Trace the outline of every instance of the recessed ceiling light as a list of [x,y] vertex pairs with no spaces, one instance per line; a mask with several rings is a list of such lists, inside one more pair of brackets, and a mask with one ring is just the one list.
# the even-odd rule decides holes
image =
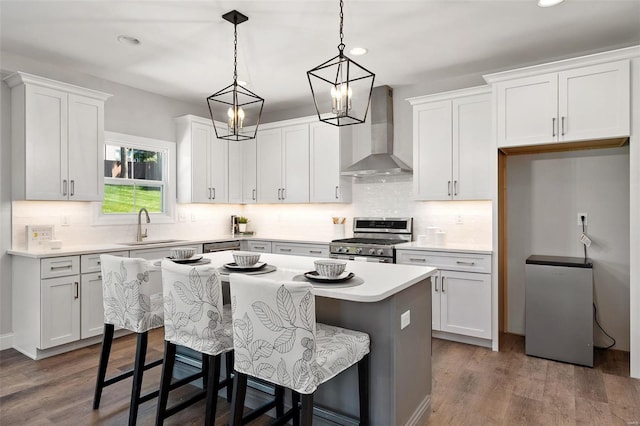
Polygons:
[[565,0],[538,0],[538,6],[541,7],[549,7],[554,6],[563,2]]
[[350,54],[356,56],[360,56],[365,54],[369,51],[365,48],[361,47],[355,47],[350,50]]
[[117,40],[121,43],[135,46],[141,44],[140,40],[132,36],[122,35],[117,36]]

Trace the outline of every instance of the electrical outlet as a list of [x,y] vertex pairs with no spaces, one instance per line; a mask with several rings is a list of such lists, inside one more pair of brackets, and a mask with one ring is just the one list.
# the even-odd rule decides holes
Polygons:
[[191,213],[190,218],[192,222],[195,221],[196,221],[196,215],[195,213]]
[[578,214],[577,212],[577,224],[578,226],[582,226],[582,216],[584,216],[584,225],[587,226],[588,224],[588,217],[587,213],[583,213],[579,212]]
[[70,226],[70,216],[66,215],[62,217],[62,226]]
[[462,224],[464,223],[462,215],[457,215],[456,220],[456,224]]
[[185,222],[186,220],[186,214],[184,212],[180,212],[179,215],[179,221],[181,222]]
[[401,315],[401,329],[403,329],[410,325],[410,310],[408,310]]

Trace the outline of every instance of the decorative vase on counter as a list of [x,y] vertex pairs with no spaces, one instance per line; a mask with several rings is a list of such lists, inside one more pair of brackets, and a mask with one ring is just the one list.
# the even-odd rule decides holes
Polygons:
[[338,224],[333,224],[333,233],[334,239],[340,239],[345,237],[345,224],[343,223],[336,223]]
[[247,230],[247,224],[245,223],[239,223],[238,225],[238,229],[240,233],[245,233]]

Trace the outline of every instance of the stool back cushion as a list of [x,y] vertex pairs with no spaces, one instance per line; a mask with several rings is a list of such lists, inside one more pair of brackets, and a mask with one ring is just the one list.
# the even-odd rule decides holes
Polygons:
[[316,337],[315,301],[311,284],[299,282],[280,282],[238,274],[230,274],[230,283],[234,339],[235,370],[303,393],[312,393],[321,381],[317,371],[315,343]]
[[197,351],[211,355],[215,355],[231,350],[233,346],[230,312],[224,313],[221,280],[216,268],[209,266],[198,266],[180,265],[168,260],[163,260],[161,265],[164,301],[164,312],[165,340],[175,344],[188,347]]
[[151,329],[163,326],[163,315],[161,297],[157,292],[161,285],[160,282],[155,283],[154,281],[160,281],[160,274],[151,271],[147,260],[136,258],[126,258],[109,255],[100,255],[101,261],[104,314],[104,322],[138,333],[142,333]]

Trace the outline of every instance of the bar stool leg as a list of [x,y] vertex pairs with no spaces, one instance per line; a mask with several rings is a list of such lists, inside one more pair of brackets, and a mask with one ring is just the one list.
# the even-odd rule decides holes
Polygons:
[[247,379],[247,375],[237,372],[234,373],[233,390],[233,396],[231,406],[231,415],[229,423],[230,426],[241,426],[244,408],[244,404],[246,393]]
[[213,355],[207,355],[207,362],[209,365],[208,377],[205,378],[207,382],[207,395],[205,421],[205,425],[215,425],[215,417],[217,406],[217,402],[220,372],[221,368],[221,360],[220,355],[215,356]]
[[114,333],[114,325],[105,323],[102,344],[98,373],[94,397],[93,408],[94,410],[99,408],[100,401],[105,379]]
[[231,403],[233,388],[231,380],[231,376],[234,366],[234,351],[229,351],[225,353],[226,371],[226,378],[228,384],[226,388],[227,396],[227,401]]
[[136,422],[141,391],[147,345],[148,339],[147,332],[137,333],[137,343],[134,368],[133,377],[133,381],[129,417],[129,426],[135,426]]
[[369,413],[369,402],[370,376],[370,357],[367,353],[358,363],[359,398],[360,420],[360,426],[368,426],[370,422]]
[[299,426],[300,424],[300,395],[299,393],[292,390],[292,409],[294,410],[293,414],[292,423],[293,421],[293,426]]
[[284,387],[275,385],[275,398],[276,418],[282,417],[284,414],[284,393],[285,391]]
[[311,426],[313,421],[313,394],[301,394],[302,405],[301,416],[301,426]]
[[166,416],[166,411],[171,382],[173,374],[173,368],[175,361],[176,347],[177,346],[165,340],[164,354],[164,358],[158,399],[156,419],[156,426],[162,425]]

